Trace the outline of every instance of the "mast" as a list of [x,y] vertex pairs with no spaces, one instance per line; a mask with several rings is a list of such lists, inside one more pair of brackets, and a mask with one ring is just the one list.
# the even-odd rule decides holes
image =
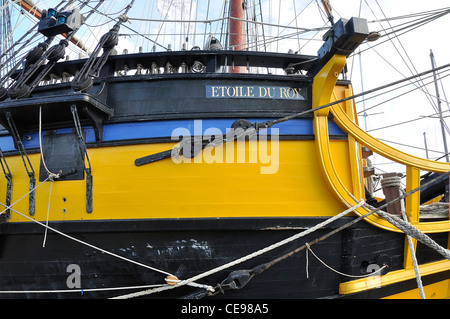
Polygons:
[[331,6],[328,0],[322,0],[322,4],[326,12],[327,16],[328,19],[332,26],[334,23],[334,18],[332,14],[332,11]]
[[[245,0],[230,0],[229,17],[230,15],[229,24],[229,46],[230,50],[245,50],[246,45],[245,34],[244,14]],[[230,73],[245,73],[245,67],[232,66],[230,69]]]

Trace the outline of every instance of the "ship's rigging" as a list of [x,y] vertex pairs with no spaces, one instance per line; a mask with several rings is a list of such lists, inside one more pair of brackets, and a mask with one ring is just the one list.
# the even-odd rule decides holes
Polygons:
[[[304,4],[297,1],[273,1],[251,0],[243,1],[242,15],[238,17],[230,16],[230,1],[225,0],[219,5],[208,0],[187,1],[183,0],[156,0],[140,3],[127,14],[128,22],[123,24],[119,34],[118,53],[134,53],[152,51],[203,49],[207,38],[216,38],[224,49],[243,48],[239,42],[245,42],[245,50],[287,52],[307,54],[315,54],[322,41],[321,36],[329,27],[330,23],[345,14],[338,1],[308,1]],[[92,52],[103,34],[112,27],[128,5],[129,1],[23,1],[11,1],[3,0],[1,10],[2,43],[1,62],[2,80],[8,71],[19,65],[26,54],[43,39],[35,30],[36,20],[43,8],[71,5],[76,6],[84,6],[83,15],[91,14],[91,18],[81,27],[75,36],[84,41],[82,48],[72,43],[68,46],[66,53],[68,60],[86,56],[86,52]],[[369,16],[368,22],[373,31],[377,31],[380,37],[378,41],[364,43],[356,54],[362,54],[370,56],[374,54],[403,78],[420,72],[412,61],[412,52],[406,49],[403,38],[448,16],[449,7],[414,11],[415,6],[410,6],[399,14],[389,14],[381,1],[355,1],[358,15]],[[413,90],[405,86],[405,91],[421,91],[426,101],[422,104],[431,105],[432,109],[428,111],[424,106],[420,116],[402,118],[374,127],[375,115],[368,130],[378,134],[382,127],[403,129],[408,123],[436,121],[432,116],[437,113],[435,93],[426,87],[433,84],[431,79],[412,82]],[[388,107],[392,111],[391,103],[400,99],[407,92],[394,96],[390,96],[381,101],[377,98],[367,109],[374,110],[378,114],[385,114],[381,107]],[[235,21],[243,21],[246,28],[235,43],[230,42],[230,25]],[[444,104],[443,114],[449,111],[443,82],[447,75],[444,70],[437,75],[443,90],[440,98]],[[384,46],[393,46],[401,58],[400,62],[394,62],[393,58],[385,54]],[[355,59],[350,58],[347,77],[352,80],[357,76]],[[245,72],[271,73],[275,70],[255,68],[243,70]],[[437,158],[443,155],[432,151],[443,147],[437,145],[430,145],[431,158]],[[407,145],[411,143],[381,135],[377,136],[396,143]],[[426,48],[434,51],[438,60],[445,55],[433,48]],[[424,146],[415,144],[414,147],[424,152]],[[433,133],[428,130],[429,139],[433,140]],[[443,122],[447,135],[449,131],[447,124]],[[406,65],[406,71],[401,70],[401,64]],[[359,81],[353,81],[356,88]],[[30,21],[30,25],[26,27],[26,21]],[[373,86],[380,86],[379,82]]]
[[[338,10],[331,6],[330,1],[321,1],[324,7],[324,14],[323,25],[312,29],[299,28],[299,15],[315,1],[312,1],[298,13],[296,2],[293,0],[294,18],[291,23],[281,24],[281,19],[283,15],[281,1],[277,2],[279,6],[276,15],[279,19],[277,24],[263,17],[262,2],[250,1],[234,1],[232,6],[225,0],[221,8],[223,16],[215,20],[209,17],[211,1],[207,2],[206,20],[200,21],[196,9],[201,1],[191,2],[180,0],[161,0],[155,1],[149,6],[164,17],[154,32],[150,28],[144,31],[132,23],[156,22],[156,20],[133,16],[137,12],[132,10],[136,1],[132,0],[112,2],[101,0],[99,1],[84,1],[78,2],[72,1],[55,3],[40,12],[41,16],[37,32],[31,28],[24,32],[24,36],[18,42],[11,38],[10,48],[14,46],[13,43],[21,44],[22,54],[15,55],[18,51],[6,49],[2,53],[4,67],[10,65],[1,78],[2,89],[1,98],[5,104],[11,106],[15,103],[24,105],[29,101],[35,102],[32,106],[34,110],[39,109],[38,133],[42,163],[49,175],[45,181],[49,180],[53,183],[53,175],[59,179],[60,175],[67,172],[58,168],[58,174],[51,173],[45,163],[41,139],[42,133],[42,125],[41,112],[45,99],[52,101],[46,109],[47,113],[57,113],[64,107],[70,106],[75,126],[76,134],[68,133],[74,146],[78,142],[81,154],[70,149],[65,154],[65,163],[67,157],[81,156],[79,163],[67,174],[75,174],[76,170],[86,172],[86,212],[90,214],[93,212],[92,198],[93,198],[91,168],[86,146],[84,142],[83,129],[77,109],[81,105],[73,104],[70,99],[84,96],[89,98],[89,105],[85,110],[88,117],[83,122],[93,126],[95,142],[103,144],[103,122],[99,118],[105,119],[122,106],[127,109],[126,103],[118,103],[113,110],[108,105],[95,102],[91,95],[86,94],[94,85],[94,78],[96,81],[95,86],[101,90],[97,96],[101,96],[101,91],[111,83],[131,82],[140,84],[146,81],[154,83],[155,78],[162,79],[165,83],[167,78],[179,80],[183,78],[201,80],[210,77],[217,77],[242,80],[249,74],[234,74],[238,73],[254,73],[265,72],[272,73],[268,66],[266,69],[250,68],[257,65],[247,59],[247,67],[240,61],[236,68],[234,63],[230,63],[207,60],[207,66],[198,61],[188,64],[165,60],[162,65],[160,59],[157,63],[149,59],[156,59],[158,52],[144,54],[140,55],[146,45],[152,45],[151,51],[164,50],[180,50],[180,52],[165,52],[159,56],[172,57],[179,53],[183,54],[182,59],[203,55],[215,56],[209,52],[195,52],[199,50],[213,51],[226,50],[226,59],[232,60],[236,57],[244,56],[245,50],[257,49],[260,42],[265,50],[274,49],[275,45],[271,46],[268,28],[275,26],[276,31],[273,36],[276,41],[276,50],[284,52],[283,54],[266,54],[261,56],[273,58],[271,63],[296,56],[299,51],[303,51],[312,40],[306,41],[300,38],[300,34],[306,35],[308,33],[320,34],[322,30],[327,32],[323,38],[324,46],[322,46],[317,55],[306,56],[298,55],[294,63],[287,65],[284,60],[278,64],[270,64],[270,67],[276,68],[281,66],[278,78],[284,81],[292,81],[299,80],[309,84],[314,75],[312,107],[308,104],[306,111],[286,116],[280,114],[274,119],[268,119],[264,122],[258,122],[252,123],[246,120],[238,120],[234,122],[246,128],[253,127],[256,131],[263,129],[295,119],[303,115],[325,109],[338,103],[353,100],[364,96],[366,102],[370,100],[367,95],[380,91],[385,95],[399,89],[398,85],[408,82],[409,86],[400,87],[410,91],[411,83],[415,90],[420,90],[428,100],[437,113],[430,97],[436,97],[440,106],[439,93],[434,96],[428,91],[426,81],[432,80],[426,76],[434,77],[432,81],[437,89],[438,85],[437,80],[444,81],[450,68],[450,63],[439,66],[433,61],[432,65],[433,69],[421,73],[410,57],[411,52],[406,51],[403,44],[399,39],[398,33],[405,30],[414,29],[419,21],[424,24],[445,16],[449,12],[448,8],[421,15],[409,15],[406,24],[394,26],[381,9],[384,18],[382,22],[387,22],[388,27],[381,25],[379,30],[371,34],[370,39],[387,38],[386,44],[393,44],[398,54],[403,50],[404,55],[400,54],[403,62],[407,65],[412,76],[401,74],[403,78],[396,81],[386,77],[383,78],[384,83],[391,82],[359,93],[351,93],[350,87],[345,87],[344,98],[338,95],[343,93],[335,86],[336,80],[340,77],[339,86],[343,87],[349,85],[348,79],[354,75],[352,65],[350,72],[347,70],[340,74],[345,65],[345,59],[369,35],[366,22],[356,17],[349,21],[341,19],[328,30],[328,24],[333,24]],[[2,123],[8,130],[17,146],[30,179],[29,186],[29,215],[34,216],[34,190],[39,186],[35,186],[34,172],[22,142],[23,138],[17,129],[13,119],[22,118],[30,121],[22,122],[22,127],[31,128],[35,123],[36,119],[23,112],[23,107],[15,110],[9,109],[4,113],[5,119]],[[436,181],[430,181],[418,187],[413,186],[422,183],[420,179],[420,170],[426,170],[431,167],[430,171],[442,174],[438,179],[448,181],[448,165],[441,165],[446,169],[445,173],[435,162],[426,161],[430,166],[420,164],[421,160],[417,158],[417,166],[412,166],[408,158],[399,162],[407,167],[407,177],[408,185],[403,196],[399,196],[396,200],[424,189],[422,188]],[[343,117],[337,107],[333,109],[336,123],[342,127],[359,129],[358,134],[349,134],[345,139],[344,150],[351,149],[355,146],[356,142],[367,146],[372,151],[377,151],[394,160],[400,158],[389,154],[397,152],[389,148],[377,147],[375,143],[370,142],[373,138],[360,130],[356,123],[351,121],[352,126],[345,126]],[[331,123],[328,118],[328,114],[317,112],[313,122],[314,130],[309,136],[314,139],[319,153],[324,150],[325,155],[318,154],[324,162],[331,162],[329,142],[330,138],[327,123]],[[238,273],[232,272],[229,277],[218,285],[219,290],[235,285],[238,289],[244,286],[252,276],[297,252],[307,248],[309,252],[312,242],[289,252],[290,253],[264,264],[260,264],[250,272]],[[72,53],[79,53],[77,43],[68,44],[76,35],[84,32],[89,32],[93,37],[92,48],[88,49],[91,53],[88,58],[60,64],[65,72],[72,72],[66,77],[56,73],[52,73],[52,69],[57,66],[58,62],[69,58]],[[363,187],[358,186],[362,178],[361,171],[353,176],[359,182],[352,185],[355,196],[342,186],[338,193],[345,194],[342,202],[350,206],[350,202],[363,194]],[[403,224],[398,224],[396,220],[391,221],[390,217],[383,217],[396,227],[432,248],[436,246],[441,247],[430,238],[417,233],[413,236],[410,228],[406,229]],[[7,31],[1,34],[7,38],[11,33],[11,18],[10,11],[4,10],[4,26]],[[57,115],[46,118],[46,128],[50,128],[49,122],[57,127],[66,119]],[[407,209],[411,208],[411,215],[419,223],[419,206],[412,208],[411,203],[407,202]],[[52,94],[61,88],[70,92],[62,96],[69,99],[65,101],[56,101],[58,94]],[[320,105],[317,98],[326,95],[324,101],[333,101],[330,97],[334,92],[337,96],[335,102]],[[364,204],[364,199],[358,205],[333,217],[328,222],[345,215]],[[325,168],[321,171],[326,175],[334,188],[338,188],[330,176],[336,172]],[[255,78],[271,81],[276,76],[272,74],[261,76],[257,74],[250,75]],[[196,33],[198,23],[206,24],[204,34],[200,38]],[[366,197],[370,200],[374,200],[379,209],[390,204],[387,197],[383,205],[371,196]],[[187,285],[189,280],[200,279],[208,273],[204,273],[190,279],[180,282],[178,286]],[[50,188],[48,202],[46,227],[48,227],[51,192],[51,185]],[[357,157],[356,152],[366,152],[358,146],[358,150],[352,150],[350,159]],[[323,72],[316,69],[326,64],[325,69],[331,65],[333,66],[333,71],[327,70]],[[71,144],[61,142],[68,136],[60,134],[57,138],[59,144]],[[5,211],[16,211],[11,208],[10,201],[7,197]],[[357,171],[357,165],[364,166],[362,161],[358,163],[351,163],[353,172]],[[185,108],[184,98],[180,104],[183,114],[189,116]],[[49,129],[45,136],[51,139],[56,132]],[[327,79],[331,79],[328,84],[321,85],[320,76]],[[153,103],[152,99],[154,94],[150,93],[143,100]],[[261,112],[260,101],[254,103],[256,112]],[[35,98],[46,91],[51,93],[39,100]],[[324,94],[317,94],[317,88],[324,88],[328,91]],[[441,250],[444,257],[449,259],[449,250]],[[178,278],[168,273],[168,283]],[[133,45],[129,40],[132,34],[138,40]],[[63,28],[65,35],[62,37],[56,36],[61,33],[56,27]],[[5,176],[11,183],[11,174],[4,170]],[[75,71],[69,71],[68,65],[76,64]],[[410,241],[410,250],[412,259],[414,249],[412,241]],[[308,64],[309,68],[295,68],[300,64]],[[282,47],[282,42],[278,40],[288,41],[288,47]],[[260,56],[257,51],[250,56],[256,59]],[[90,111],[97,111],[102,114],[95,117]],[[439,116],[444,128],[445,124],[442,118],[440,109]],[[217,31],[213,32],[212,26],[214,20]],[[347,34],[347,21],[352,31]],[[163,35],[168,36],[170,42],[165,42]],[[101,73],[103,65],[107,65],[107,70]],[[369,110],[384,104],[376,102],[379,104],[369,108]],[[406,117],[408,112],[403,109],[402,116]],[[11,194],[11,186],[9,183],[7,194]],[[117,49],[120,56],[112,57]],[[247,33],[240,27],[247,25]],[[179,11],[180,16],[173,12],[173,8]],[[213,74],[222,72],[233,73],[224,75],[220,74]],[[257,254],[264,253],[267,249],[255,252]],[[50,145],[55,148],[57,143],[50,142]],[[26,159],[30,165],[30,171],[25,163]],[[418,270],[415,264],[416,275],[419,280]],[[116,62],[121,59],[115,66],[108,62]],[[256,24],[256,16],[262,19]],[[239,259],[229,264],[234,266]],[[292,34],[284,33],[288,28]],[[88,167],[86,168],[84,155],[88,163]],[[183,153],[177,153],[176,156],[182,155],[188,157]],[[32,220],[28,215],[21,215],[26,218]],[[366,215],[351,222],[355,223]],[[309,154],[314,161],[315,154]],[[158,161],[164,157],[158,154]],[[364,1],[360,1],[360,11]],[[376,24],[381,23],[381,19],[377,19]],[[132,94],[124,94],[129,99]],[[352,112],[348,104],[347,112]],[[110,194],[110,189],[106,188],[106,193]],[[83,174],[78,180],[85,179]],[[352,195],[346,200],[347,193]],[[6,215],[5,222],[11,217]],[[374,74],[373,68],[368,74]],[[313,144],[309,140],[304,144]],[[400,176],[395,176],[396,180],[400,180]],[[320,202],[329,202],[321,198]],[[120,39],[124,42],[119,47]],[[397,41],[400,48],[396,45],[393,41]],[[171,155],[172,151],[163,152]],[[399,242],[403,245],[404,237]],[[4,2],[5,9],[9,3]],[[206,72],[209,74],[192,74]],[[85,245],[97,249],[97,247],[90,245]],[[374,0],[380,9],[379,2]],[[366,108],[364,108],[364,116],[366,116]],[[195,143],[193,139],[187,143]],[[157,161],[153,160],[141,165]],[[46,174],[41,167],[40,172]],[[226,111],[225,115],[228,116],[230,112]],[[131,26],[126,25],[131,20]],[[397,182],[397,188],[402,189]],[[194,29],[194,36],[190,31]],[[370,47],[371,43],[364,43]],[[146,66],[138,65],[142,62]],[[129,176],[131,174],[117,174]],[[371,215],[374,211],[367,214],[367,216]],[[47,232],[44,237],[45,244]],[[242,99],[242,94],[237,98]],[[313,165],[308,165],[307,170]],[[132,57],[129,53],[135,53]],[[144,63],[144,55],[147,59]],[[297,62],[301,59],[305,59],[301,62]],[[303,75],[303,71],[309,73]],[[39,89],[38,86],[46,86]],[[165,289],[171,289],[168,285]],[[275,99],[271,98],[268,103]],[[269,116],[274,117],[272,112]],[[108,94],[113,93],[111,89]],[[229,142],[225,139],[223,143]],[[329,167],[334,165],[323,165]],[[349,40],[348,35],[353,39]],[[130,68],[130,63],[134,63]],[[318,71],[319,76],[315,76]],[[412,80],[420,79],[416,82]],[[151,118],[146,116],[146,120]],[[34,153],[34,158],[38,157]],[[245,257],[242,261],[249,257]]]

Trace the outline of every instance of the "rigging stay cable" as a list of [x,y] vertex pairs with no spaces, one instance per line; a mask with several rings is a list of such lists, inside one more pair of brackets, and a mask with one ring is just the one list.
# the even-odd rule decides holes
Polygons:
[[[399,54],[401,58],[411,73],[412,74],[417,73],[417,70],[408,53],[397,35],[394,30],[394,38],[397,40],[407,59],[411,65],[411,68],[395,44],[392,38],[388,34],[388,37],[395,49]],[[421,78],[418,79],[420,90],[425,93],[426,97],[436,112],[439,112],[435,101],[430,98],[430,94],[427,86],[423,82]],[[380,5],[377,0],[374,0],[380,9],[384,17],[386,18],[386,16]],[[450,133],[450,130],[445,122],[442,121],[442,125],[444,125],[448,133]],[[388,24],[391,29],[393,29],[390,22],[388,20]],[[383,30],[387,33],[383,27]],[[450,9],[449,11],[446,13],[450,12]]]
[[[397,30],[395,30],[387,34],[382,35],[382,37],[386,37],[388,35],[392,33],[396,33],[400,31],[405,31],[401,33],[396,35],[396,38],[424,25],[436,20],[450,13],[450,8],[446,8],[441,11],[437,13],[430,14],[430,15],[422,19],[419,19],[415,20],[408,25],[401,28]],[[386,42],[390,41],[389,37],[388,39],[378,42],[371,47],[373,47],[378,46]],[[372,48],[365,48],[367,49],[363,49],[359,52],[364,52],[371,49]],[[375,21],[370,21],[373,22],[382,22],[385,20],[373,20]],[[387,22],[391,19],[386,19]]]
[[[388,37],[388,39],[381,41],[377,41],[377,43],[373,45],[369,45],[369,47],[358,51],[358,55],[368,50],[372,50],[376,53],[395,70],[403,76],[404,76],[401,72],[380,54],[375,50],[375,47],[382,44],[393,40],[388,36],[392,33],[394,33],[397,39],[401,36],[413,30],[423,26],[444,16],[450,13],[450,8],[438,9],[440,10],[428,11],[423,14],[429,14],[423,19],[419,18],[411,22],[405,27],[406,23],[398,25],[394,27],[402,26],[402,28],[396,30],[391,26],[392,31],[381,36],[382,37]],[[383,22],[398,19],[399,17],[393,18],[386,18],[386,19],[370,21],[371,22]],[[355,53],[350,56],[355,57]],[[400,31],[405,31],[399,34]],[[434,103],[431,100],[430,103]]]
[[[267,128],[272,126],[289,120],[294,119],[307,114],[344,102],[370,94],[402,83],[428,74],[432,72],[442,70],[450,67],[450,63],[436,68],[431,69],[411,76],[406,78],[395,81],[366,91],[356,94],[349,97],[325,104],[315,108],[273,120],[262,123],[261,128]],[[268,126],[262,126],[266,124]]]
[[[383,104],[410,93],[421,88],[416,86],[416,87],[408,91],[404,92],[389,99],[381,102],[358,112],[356,113],[359,115]],[[371,97],[365,98],[364,100],[366,101],[370,99],[375,98],[382,95],[396,90],[399,89],[410,86],[409,82],[407,84],[389,91],[380,93]],[[442,71],[438,73],[440,80],[450,76],[450,70],[445,70],[447,71]],[[433,78],[433,75],[428,75],[425,79]],[[429,85],[435,82],[434,80],[429,82],[425,85]],[[443,102],[444,102],[448,103],[449,102],[445,99],[439,99]],[[430,97],[437,98],[435,95],[431,94],[430,93]],[[355,103],[357,104],[363,102],[361,101],[356,101]],[[449,72],[448,74],[442,75],[445,72]],[[436,114],[438,113],[433,113]]]
[[[432,113],[434,114],[421,116],[418,118],[416,118],[397,123],[371,129],[368,129],[367,132],[370,132],[397,126],[410,123],[416,121],[435,117],[440,114],[438,113]],[[405,95],[418,89],[421,89],[418,87],[415,88],[408,91],[393,97],[375,105],[371,106],[371,107],[366,109],[365,111],[367,111],[388,102]],[[447,77],[450,76],[450,74],[441,77],[442,79]],[[449,134],[450,132],[446,125],[446,130]],[[361,111],[357,113],[358,115],[364,111]]]

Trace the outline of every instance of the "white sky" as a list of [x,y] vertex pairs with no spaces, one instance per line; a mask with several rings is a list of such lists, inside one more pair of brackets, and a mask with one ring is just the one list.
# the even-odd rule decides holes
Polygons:
[[[449,53],[450,45],[444,36],[450,22],[450,14],[439,19],[390,41],[375,47],[375,50],[367,50],[361,54],[364,90],[366,90],[431,69],[430,50],[433,50],[437,66],[450,63]],[[425,119],[414,121],[410,123],[380,130],[375,129],[419,118],[421,116],[434,114],[435,110],[429,100],[437,104],[435,86],[433,82],[422,91],[418,90],[369,110],[367,120],[367,130],[374,136],[381,139],[424,148],[424,134],[425,132],[429,150],[444,151],[441,128],[438,119]],[[388,1],[378,0],[385,15],[391,17],[448,7],[450,2],[438,0],[428,1]],[[382,20],[383,14],[375,1],[367,1],[374,12],[369,10],[365,2],[360,16],[365,16],[369,21],[377,18]],[[359,54],[353,59],[353,71],[352,78],[356,93],[361,91],[360,67]],[[358,14],[359,1],[338,1],[334,3],[337,12],[344,12],[345,8],[353,8],[353,14]],[[446,77],[439,85],[441,99],[445,99],[447,93],[450,99],[450,80]],[[392,145],[416,156],[426,157],[425,151],[401,146],[397,144]],[[370,30],[382,31],[389,28],[389,23],[370,23]],[[382,100],[386,100],[389,95],[384,95],[380,98],[366,101],[366,108],[376,105]],[[393,92],[392,96],[414,89],[414,85],[410,85],[404,89]],[[441,105],[444,116],[449,114],[449,105],[443,101]],[[434,159],[442,154],[429,152],[430,158]],[[361,102],[357,106],[359,111],[363,110],[363,106]],[[378,167],[388,170],[391,166],[387,165]],[[360,116],[360,125],[364,128],[364,121]],[[427,83],[432,82],[432,78],[423,81]],[[446,131],[446,139],[450,139],[449,133]],[[400,22],[394,21],[390,24],[395,25]],[[432,95],[427,98],[426,92]],[[364,46],[360,49],[364,50],[368,46]],[[344,3],[345,7],[338,7]],[[350,6],[352,2],[355,7]]]

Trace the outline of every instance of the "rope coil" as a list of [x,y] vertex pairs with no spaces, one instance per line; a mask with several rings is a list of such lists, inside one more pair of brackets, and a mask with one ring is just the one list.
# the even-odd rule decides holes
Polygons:
[[382,180],[381,178],[381,183],[382,187],[400,187],[401,185],[402,176],[397,175],[395,176],[383,176]]
[[381,273],[385,268],[389,268],[389,266],[388,265],[384,265],[375,271],[367,274],[361,275],[352,275],[343,273],[336,270],[327,264],[314,253],[311,248],[309,243],[305,243],[306,247],[307,247],[306,256],[306,268],[307,278],[309,278],[309,272],[308,268],[309,264],[308,251],[312,253],[315,258],[320,262],[327,268],[338,274],[346,277],[355,278],[364,278],[376,275],[377,273]]

